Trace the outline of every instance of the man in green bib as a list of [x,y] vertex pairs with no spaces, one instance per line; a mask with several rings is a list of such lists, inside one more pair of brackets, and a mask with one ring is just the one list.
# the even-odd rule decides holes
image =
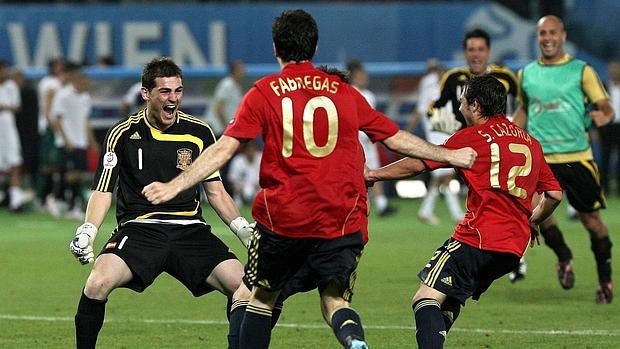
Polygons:
[[[515,113],[515,124],[526,126],[529,133],[540,141],[547,161],[562,186],[570,204],[578,211],[578,216],[589,234],[597,267],[599,286],[596,292],[596,303],[611,303],[613,296],[611,270],[611,243],[607,227],[602,220],[599,211],[607,206],[601,189],[598,170],[591,149],[587,132],[593,122],[598,127],[608,124],[614,117],[614,112],[609,100],[609,96],[594,69],[585,62],[575,58],[564,51],[566,34],[562,20],[555,16],[543,16],[537,23],[537,37],[541,55],[539,60],[529,63],[519,73],[521,106]],[[540,231],[547,245],[554,251],[558,258],[557,270],[560,283],[564,289],[571,289],[574,284],[572,253],[564,240],[555,218],[551,217],[540,225]]]

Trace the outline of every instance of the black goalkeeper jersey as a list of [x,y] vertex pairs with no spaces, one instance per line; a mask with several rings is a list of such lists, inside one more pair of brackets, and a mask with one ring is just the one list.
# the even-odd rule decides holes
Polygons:
[[[204,221],[200,207],[200,194],[198,185],[184,191],[167,203],[156,205],[151,204],[141,193],[144,187],[154,181],[167,182],[189,167],[202,151],[215,142],[215,138],[211,129],[206,123],[192,116],[179,111],[177,115],[177,122],[164,131],[158,130],[147,121],[145,108],[137,113],[119,122],[108,131],[104,141],[102,153],[91,189],[102,192],[113,192],[118,181],[117,196],[117,221],[119,225],[132,220],[197,220]],[[219,172],[215,172],[204,180],[220,180]]]
[[[428,116],[432,116],[433,109],[443,107],[451,103],[453,112],[457,120],[461,122],[461,128],[466,127],[466,122],[464,117],[459,110],[460,104],[460,96],[466,82],[470,79],[475,76],[468,67],[458,67],[450,70],[443,74],[440,81],[440,95],[438,99],[431,104],[431,108],[428,111]],[[519,85],[516,75],[509,69],[505,67],[497,65],[489,65],[485,73],[497,78],[506,87],[509,100],[507,103],[508,109],[514,102],[518,94]],[[507,110],[507,115],[511,113],[514,110]]]

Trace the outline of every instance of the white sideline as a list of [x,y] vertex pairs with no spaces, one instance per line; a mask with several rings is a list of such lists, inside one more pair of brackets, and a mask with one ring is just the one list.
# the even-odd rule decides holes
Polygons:
[[[561,330],[557,329],[541,330],[517,330],[460,328],[456,327],[451,329],[451,331],[469,333],[489,333],[512,334],[560,335],[583,336],[620,336],[620,330],[593,330],[589,329],[575,330]],[[113,318],[104,320],[107,322],[133,322],[163,324],[187,324],[210,325],[228,325],[227,321],[207,320],[165,319],[128,319],[122,320]],[[31,315],[22,315],[0,314],[0,320],[39,321],[58,322],[74,322],[74,317],[35,316]],[[327,328],[325,324],[299,323],[278,323],[278,327],[309,329]],[[385,325],[369,325],[365,324],[363,328],[382,330],[413,330],[413,326]]]

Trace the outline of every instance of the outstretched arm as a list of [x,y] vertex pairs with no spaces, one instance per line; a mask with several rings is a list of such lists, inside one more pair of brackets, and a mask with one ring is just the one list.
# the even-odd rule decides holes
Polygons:
[[142,193],[152,204],[158,204],[169,201],[182,191],[187,189],[195,185],[220,168],[229,160],[239,147],[240,143],[236,138],[226,136],[222,136],[218,141],[210,146],[193,162],[191,166],[169,182],[165,183],[158,182],[154,182],[144,187]]
[[426,170],[425,166],[421,160],[410,158],[404,158],[378,169],[365,169],[365,180],[368,182],[373,182],[387,180],[394,180],[408,178],[419,174]]
[[471,168],[478,154],[473,149],[469,147],[453,150],[448,149],[440,146],[434,145],[424,140],[405,131],[401,130],[394,135],[382,141],[389,149],[402,155],[417,158],[432,160],[440,162],[445,162],[457,167]]

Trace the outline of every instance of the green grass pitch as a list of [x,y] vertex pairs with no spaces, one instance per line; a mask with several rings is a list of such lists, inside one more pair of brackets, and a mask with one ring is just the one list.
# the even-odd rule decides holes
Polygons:
[[[446,348],[620,348],[620,297],[611,305],[595,305],[596,274],[588,236],[578,222],[568,220],[564,203],[557,211],[565,238],[573,250],[576,281],[575,288],[567,292],[560,287],[555,275],[555,257],[545,245],[537,246],[527,252],[528,274],[524,281],[512,285],[506,278],[498,280],[479,302],[469,301],[447,339]],[[74,346],[73,316],[82,287],[91,267],[79,265],[69,253],[68,244],[79,222],[57,219],[38,213],[11,214],[0,209],[0,348],[70,348]],[[399,209],[397,214],[383,219],[373,215],[370,222],[371,240],[361,260],[353,305],[361,314],[369,344],[374,349],[416,348],[410,300],[418,284],[416,273],[423,266],[439,244],[453,231],[442,201],[438,205],[438,214],[443,223],[437,226],[424,225],[415,218],[420,201],[415,199],[400,199],[393,202]],[[99,348],[226,348],[225,297],[216,292],[196,299],[169,275],[163,275],[141,295],[124,289],[115,290],[110,297],[106,312],[106,321],[99,337]],[[292,297],[286,305],[278,327],[273,332],[271,348],[340,348],[329,327],[322,322],[316,291]],[[611,197],[603,215],[616,244],[620,244],[620,200]],[[244,261],[245,255],[239,242],[207,208],[205,213],[217,232]],[[115,225],[113,215],[109,215],[99,234],[96,244],[99,249]],[[620,270],[618,248],[614,252],[614,271]]]

